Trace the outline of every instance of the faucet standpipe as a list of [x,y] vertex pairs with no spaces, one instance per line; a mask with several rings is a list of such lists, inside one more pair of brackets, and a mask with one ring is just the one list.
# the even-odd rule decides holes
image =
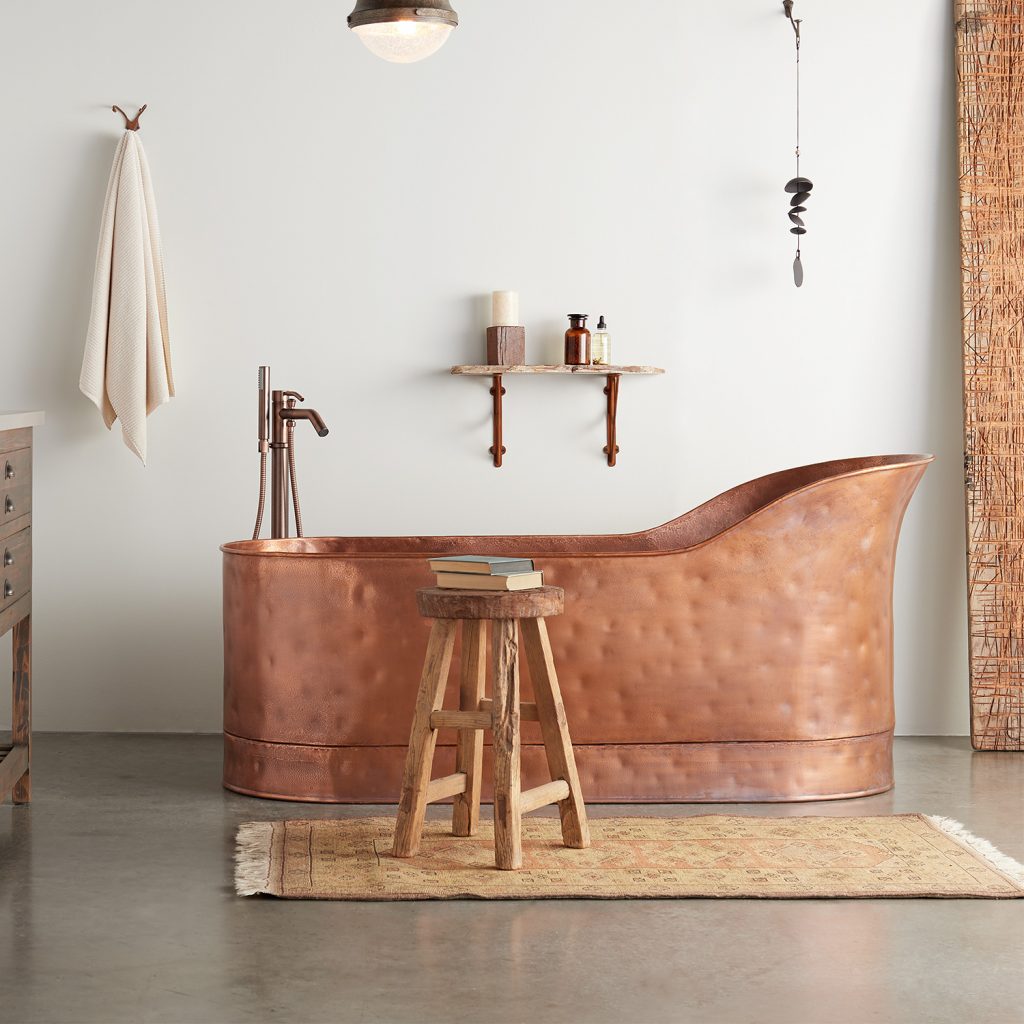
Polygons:
[[261,526],[266,493],[266,454],[269,449],[271,460],[271,539],[280,539],[289,537],[289,490],[294,513],[297,536],[303,536],[302,516],[298,493],[294,440],[295,423],[299,420],[308,420],[321,438],[330,432],[320,415],[315,409],[298,408],[296,403],[306,401],[300,393],[293,391],[274,390],[268,394],[269,367],[260,367],[260,422],[259,449],[261,456],[261,478],[260,501],[253,539],[258,539]]

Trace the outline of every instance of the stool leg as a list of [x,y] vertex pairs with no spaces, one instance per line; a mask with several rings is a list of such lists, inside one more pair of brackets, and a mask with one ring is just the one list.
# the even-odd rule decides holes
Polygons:
[[516,620],[494,620],[493,627],[494,667],[493,702],[494,801],[495,858],[497,868],[505,870],[519,869],[522,865],[520,796],[521,789],[520,766],[520,695]]
[[[483,744],[483,730],[463,729],[458,732],[455,773],[466,773],[466,791],[454,797],[453,814],[453,835],[463,837],[473,836],[478,828],[480,804]],[[462,624],[460,691],[460,710],[478,712],[480,701],[484,696],[486,673],[485,620],[464,620]]]
[[456,620],[438,619],[433,622],[417,698],[405,768],[393,848],[394,856],[404,858],[415,856],[420,846],[437,731],[430,726],[430,714],[442,707],[454,645]]
[[563,704],[545,622],[543,619],[524,619],[521,623],[524,647],[534,691],[547,759],[552,780],[564,780],[569,785],[570,795],[558,804],[560,814],[564,846],[582,850],[590,846],[589,827]]

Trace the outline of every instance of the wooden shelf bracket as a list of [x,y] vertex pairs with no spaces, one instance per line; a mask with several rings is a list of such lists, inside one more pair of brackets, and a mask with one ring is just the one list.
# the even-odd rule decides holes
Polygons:
[[581,366],[560,364],[552,365],[454,365],[450,373],[460,376],[490,376],[492,381],[490,392],[493,403],[493,442],[490,450],[495,468],[503,466],[503,456],[507,450],[503,444],[503,397],[506,393],[502,378],[508,374],[531,375],[548,375],[605,377],[606,413],[606,443],[603,449],[609,467],[615,467],[620,449],[617,443],[617,417],[620,382],[623,375],[651,376],[664,374],[664,369],[648,366],[615,366],[590,364]]
[[617,411],[621,374],[609,374],[606,379],[607,381],[604,392],[607,397],[607,411],[606,415],[607,431],[607,443],[603,450],[607,457],[608,467],[615,467],[617,463],[617,456],[620,450],[617,444]]
[[494,374],[492,378],[492,386],[489,393],[493,396],[493,443],[490,451],[493,457],[493,463],[496,468],[500,468],[503,464],[503,455],[508,451],[503,444],[503,405],[502,398],[506,394],[506,390],[503,386],[501,374]]

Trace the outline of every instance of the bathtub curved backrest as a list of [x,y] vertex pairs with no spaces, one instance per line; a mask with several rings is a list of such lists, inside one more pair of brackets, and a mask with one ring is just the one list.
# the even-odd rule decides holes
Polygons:
[[[572,554],[612,555],[680,552],[699,546],[722,535],[779,502],[813,488],[858,475],[916,468],[921,472],[935,457],[925,454],[862,457],[830,461],[772,473],[736,486],[666,524],[635,533],[612,535],[584,535],[573,538]],[[530,553],[536,555],[567,553],[565,536],[521,536],[401,537],[330,537],[230,542],[222,546],[224,553],[272,556],[398,556],[443,554],[457,551],[502,554]]]

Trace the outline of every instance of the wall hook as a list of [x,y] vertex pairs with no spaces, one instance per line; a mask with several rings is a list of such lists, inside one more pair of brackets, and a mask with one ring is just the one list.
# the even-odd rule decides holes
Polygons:
[[800,29],[801,19],[794,19],[793,14],[794,0],[784,0],[784,11],[785,15],[790,21],[793,27],[796,37],[797,44],[799,47],[800,39]]
[[147,110],[148,103],[139,109],[134,119],[130,119],[126,112],[117,105],[112,106],[112,111],[120,114],[124,117],[126,130],[137,131],[140,129],[140,119],[142,114]]

